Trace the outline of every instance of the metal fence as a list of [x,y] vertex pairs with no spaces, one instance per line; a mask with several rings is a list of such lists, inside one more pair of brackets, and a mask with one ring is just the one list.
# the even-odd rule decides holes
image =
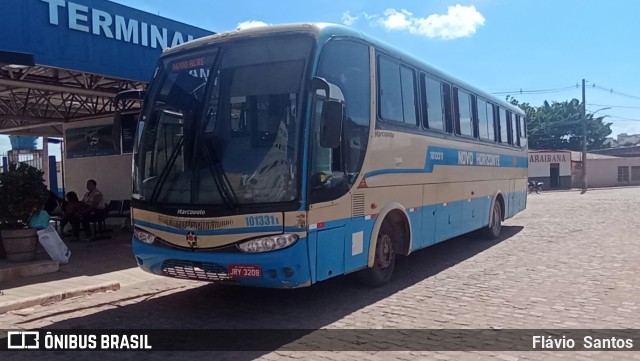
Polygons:
[[0,157],[2,160],[2,166],[0,167],[0,171],[3,172],[5,171],[10,163],[25,163],[38,169],[42,170],[44,160],[43,156],[43,152],[38,150],[30,150],[32,151],[21,150],[19,151],[11,150],[4,153],[0,153]]

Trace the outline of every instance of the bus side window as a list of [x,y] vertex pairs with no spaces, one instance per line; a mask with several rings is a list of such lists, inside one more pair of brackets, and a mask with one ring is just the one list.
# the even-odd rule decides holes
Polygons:
[[455,129],[457,134],[470,137],[474,137],[474,130],[471,107],[471,95],[467,92],[454,87],[454,103],[456,111],[455,116]]
[[446,130],[444,119],[445,119],[443,102],[442,85],[440,81],[432,78],[423,74],[421,76],[421,90],[423,102],[423,113],[425,117],[423,126],[428,129],[444,131]]
[[489,103],[483,99],[477,98],[477,108],[478,124],[479,138],[483,140],[495,141],[494,118],[494,111],[493,104]]
[[511,136],[512,134],[511,140],[512,140],[511,144],[515,146],[519,146],[519,142],[518,135],[519,137],[518,125],[516,119],[516,114],[514,113],[510,113],[511,117],[510,115],[511,123],[510,121],[511,127]]
[[415,96],[415,91],[414,70],[389,60],[379,55],[379,82],[380,116],[383,120],[399,122],[404,124],[418,126]]
[[402,91],[403,107],[404,123],[418,126],[419,122],[417,116],[415,96],[415,81],[414,72],[412,69],[402,66],[401,65],[400,74],[401,72]]
[[385,120],[389,121],[404,122],[404,116],[402,108],[402,85],[400,75],[400,68],[399,64],[393,63],[383,57],[379,57],[379,63],[378,67],[379,77],[379,97],[380,101],[379,107],[380,117]]
[[507,116],[507,112],[503,107],[498,107],[498,120],[499,136],[500,134],[499,140],[501,144],[509,144],[509,131],[508,124],[509,122]]
[[497,140],[496,129],[496,107],[494,104],[487,102],[487,109],[488,125],[487,123],[488,131],[488,139],[494,142]]
[[517,117],[518,121],[520,125],[520,143],[521,147],[526,147],[527,145],[527,139],[526,122],[524,117],[518,116]]

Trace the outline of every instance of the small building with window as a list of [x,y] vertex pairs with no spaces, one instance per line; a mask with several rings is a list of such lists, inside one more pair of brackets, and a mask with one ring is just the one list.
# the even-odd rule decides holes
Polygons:
[[[528,150],[528,168],[529,180],[544,182],[543,189],[560,189],[581,188],[583,176],[582,153],[577,151],[555,150]],[[640,185],[640,157],[619,157],[601,154],[587,153],[587,187],[592,188]]]
[[[640,185],[640,157],[620,157],[601,154],[587,153],[587,187],[591,188]],[[574,187],[582,187],[582,156],[580,152],[572,152]]]
[[572,151],[544,150],[530,150],[528,153],[528,171],[529,179],[532,180],[543,182],[543,189],[568,189],[572,187]]

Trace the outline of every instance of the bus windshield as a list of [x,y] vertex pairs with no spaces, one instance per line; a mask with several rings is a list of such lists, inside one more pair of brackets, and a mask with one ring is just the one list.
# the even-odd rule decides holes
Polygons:
[[288,202],[297,199],[299,191],[299,169],[301,123],[300,114],[304,74],[313,46],[311,38],[299,36],[209,47],[203,50],[184,52],[164,57],[150,90],[145,113],[139,125],[134,162],[134,198],[158,204],[197,204],[233,207],[249,204]]

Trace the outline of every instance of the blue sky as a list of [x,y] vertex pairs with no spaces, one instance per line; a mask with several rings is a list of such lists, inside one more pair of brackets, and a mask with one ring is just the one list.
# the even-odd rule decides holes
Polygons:
[[278,1],[248,0],[221,1],[199,0],[178,1],[156,0],[113,0],[128,6],[216,32],[221,32],[259,24],[276,24],[296,22],[330,22],[348,25],[389,43],[467,82],[504,98],[509,91],[518,100],[538,107],[545,101],[563,101],[581,97],[580,83],[583,78],[587,80],[587,110],[607,117],[606,122],[612,122],[612,137],[625,132],[631,134],[640,133],[640,0],[592,1],[566,0],[474,0],[386,1],[364,0],[345,1],[313,0],[282,0]]
[[374,1],[370,0],[336,1],[317,0],[313,1],[290,0],[278,1],[244,0],[224,1],[192,0],[179,2],[162,0],[114,0],[119,3],[217,32],[227,31],[257,23],[274,24],[313,21],[346,24],[394,45],[465,81],[492,93],[512,92],[517,100],[539,106],[545,101],[563,101],[581,97],[580,83],[583,78],[587,80],[586,102],[588,112],[611,106],[595,115],[608,115],[607,121],[612,123],[613,136],[625,132],[631,134],[640,132],[640,0],[592,1],[566,0],[488,0]]

